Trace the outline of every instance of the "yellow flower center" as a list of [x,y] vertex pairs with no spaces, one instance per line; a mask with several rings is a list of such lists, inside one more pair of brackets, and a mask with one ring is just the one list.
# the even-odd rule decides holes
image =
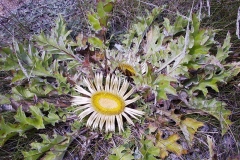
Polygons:
[[132,76],[136,75],[136,73],[133,67],[129,64],[125,63],[121,63],[120,65],[119,63],[119,67],[122,72],[126,75],[128,76]]
[[123,99],[119,96],[115,94],[109,92],[101,91],[102,92],[98,92],[92,95],[91,99],[92,101],[92,105],[96,111],[104,115],[117,115],[123,112],[125,107],[125,104]]

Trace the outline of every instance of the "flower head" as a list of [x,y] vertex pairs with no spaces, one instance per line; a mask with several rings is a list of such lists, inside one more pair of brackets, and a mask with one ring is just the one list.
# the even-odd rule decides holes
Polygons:
[[[123,74],[127,76],[135,76],[140,74],[138,73],[145,73],[145,72],[142,67],[144,63],[142,62],[141,61],[140,56],[135,54],[132,54],[131,51],[127,54],[121,52],[117,52],[113,50],[108,50],[107,49],[106,56],[108,60],[108,64],[107,65],[115,71],[116,69],[120,71]],[[104,65],[103,67],[105,67]]]
[[123,124],[122,115],[126,119],[129,124],[134,125],[134,124],[130,117],[137,119],[136,116],[140,116],[144,114],[144,112],[132,109],[126,106],[134,102],[139,99],[139,96],[129,100],[127,100],[132,93],[134,92],[134,88],[127,92],[129,84],[125,79],[122,84],[121,79],[115,76],[107,75],[104,86],[103,84],[103,74],[96,74],[93,83],[85,78],[84,81],[89,91],[88,91],[77,85],[75,90],[86,96],[73,96],[72,105],[77,105],[78,106],[75,112],[80,110],[84,110],[78,116],[81,120],[88,115],[90,115],[87,121],[87,126],[92,126],[93,130],[99,126],[101,131],[105,123],[105,128],[106,132],[111,131],[115,131],[115,118],[117,121],[119,132],[123,131]]

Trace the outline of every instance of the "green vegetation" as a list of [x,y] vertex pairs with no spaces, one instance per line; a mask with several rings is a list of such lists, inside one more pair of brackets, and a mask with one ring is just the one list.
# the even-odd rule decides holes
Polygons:
[[[223,93],[220,87],[229,82],[238,85],[237,80],[233,81],[240,71],[240,62],[229,62],[231,43],[231,33],[226,33],[224,40],[220,43],[215,37],[219,31],[211,28],[202,28],[200,16],[191,12],[186,16],[180,15],[170,18],[164,17],[165,7],[156,7],[151,11],[146,11],[142,17],[138,17],[125,34],[108,36],[111,17],[114,13],[115,2],[111,0],[99,1],[95,11],[87,12],[87,21],[91,32],[86,35],[80,32],[75,38],[71,37],[71,30],[67,30],[67,25],[61,14],[57,19],[55,25],[50,34],[42,32],[34,36],[31,41],[18,42],[14,40],[12,45],[0,49],[0,67],[1,75],[6,76],[10,82],[10,91],[0,95],[0,105],[11,104],[14,111],[4,112],[0,119],[0,158],[5,146],[9,148],[15,139],[30,141],[13,151],[22,159],[69,159],[77,156],[81,159],[92,159],[96,156],[103,160],[106,156],[111,160],[119,160],[142,159],[146,160],[165,159],[176,157],[182,157],[187,159],[197,146],[206,155],[194,155],[189,158],[213,159],[218,156],[214,147],[214,137],[212,133],[216,133],[218,137],[228,137],[229,133],[236,137],[234,132],[239,128],[239,108],[230,109],[228,100],[214,95]],[[87,117],[80,121],[75,114],[76,107],[71,104],[72,97],[80,94],[74,90],[75,85],[83,86],[85,79],[93,80],[96,73],[103,73],[103,80],[106,84],[111,80],[105,79],[106,75],[111,74],[128,81],[135,90],[127,92],[134,98],[141,96],[139,100],[128,106],[134,109],[144,111],[145,115],[138,120],[134,119],[135,128],[125,123],[127,119],[123,119],[125,132],[107,133],[101,130],[87,127]],[[239,154],[239,139],[230,138],[234,143],[236,150],[232,155]],[[100,88],[103,86],[95,86],[97,82],[90,84],[88,88]],[[112,84],[112,88],[119,88],[120,84]],[[19,159],[14,155],[9,159]],[[112,46],[113,41],[120,43]],[[228,95],[232,93],[230,88]]]

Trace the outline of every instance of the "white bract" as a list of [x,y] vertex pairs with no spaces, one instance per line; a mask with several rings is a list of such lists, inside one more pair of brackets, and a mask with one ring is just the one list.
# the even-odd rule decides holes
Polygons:
[[126,107],[128,105],[136,101],[141,97],[137,96],[133,99],[127,100],[134,92],[134,88],[133,88],[127,92],[129,84],[125,79],[122,84],[121,79],[113,75],[107,75],[105,85],[103,85],[103,74],[96,74],[93,83],[85,78],[84,81],[89,91],[88,91],[77,85],[76,86],[75,90],[86,96],[73,96],[72,103],[73,106],[78,106],[75,111],[83,110],[78,116],[81,120],[88,115],[90,115],[87,121],[87,126],[92,126],[93,130],[99,126],[101,131],[105,123],[105,132],[111,131],[115,131],[115,118],[117,121],[119,132],[123,131],[123,124],[122,115],[126,119],[129,124],[134,125],[134,124],[130,117],[137,119],[136,116],[140,116],[144,114],[144,112]]

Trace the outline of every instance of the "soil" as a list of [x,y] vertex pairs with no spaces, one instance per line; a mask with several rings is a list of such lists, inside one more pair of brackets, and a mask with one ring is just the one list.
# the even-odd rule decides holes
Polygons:
[[8,17],[9,14],[15,12],[18,8],[27,3],[30,3],[34,1],[42,1],[40,0],[1,0],[0,3],[0,16],[7,17]]

